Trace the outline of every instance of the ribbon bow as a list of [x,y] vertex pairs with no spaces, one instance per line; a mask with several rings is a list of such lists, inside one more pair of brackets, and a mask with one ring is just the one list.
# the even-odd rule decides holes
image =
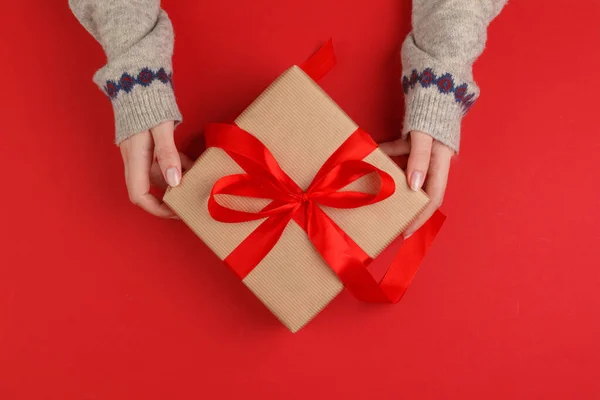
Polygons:
[[[226,223],[237,223],[265,219],[224,261],[241,279],[248,275],[272,249],[280,238],[287,225],[293,220],[304,230],[322,257],[357,299],[367,302],[396,302],[400,300],[414,276],[419,265],[446,218],[438,211],[408,240],[404,241],[381,282],[377,283],[367,268],[372,260],[320,207],[355,208],[380,202],[391,196],[395,190],[395,183],[390,175],[362,160],[378,147],[367,133],[359,128],[333,153],[318,172],[307,190],[303,191],[281,168],[269,150],[254,136],[235,125],[210,124],[205,131],[207,147],[221,148],[245,170],[245,174],[226,176],[215,183],[208,201],[208,211],[214,219]],[[310,77],[317,80],[326,75],[336,62],[331,40],[300,66]],[[218,203],[215,197],[219,194],[224,194],[272,200],[268,206],[257,212],[248,212],[227,208]],[[374,194],[339,190],[360,178],[373,173],[378,176],[381,183],[378,192]]]
[[[360,300],[368,302],[394,302],[399,300],[409,282],[400,287],[386,278],[380,284],[376,282],[366,267],[372,260],[320,207],[355,208],[380,202],[391,196],[395,190],[394,180],[389,174],[362,160],[378,147],[368,134],[360,129],[356,130],[323,165],[306,191],[302,190],[281,168],[269,150],[254,136],[235,125],[211,124],[205,130],[207,146],[221,148],[244,169],[246,173],[227,176],[217,181],[213,187],[208,202],[208,211],[215,220],[226,223],[237,223],[265,219],[224,261],[241,279],[251,272],[276,244],[288,224],[293,220],[305,231],[318,252],[338,276],[344,285]],[[224,194],[272,200],[268,206],[257,212],[240,211],[223,206],[215,199],[218,194]],[[380,179],[380,189],[374,194],[352,191],[339,191],[353,182],[374,172]]]

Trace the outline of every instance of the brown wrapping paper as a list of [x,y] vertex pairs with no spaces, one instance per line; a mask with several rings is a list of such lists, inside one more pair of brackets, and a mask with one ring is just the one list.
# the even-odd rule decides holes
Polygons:
[[[235,123],[261,140],[272,153],[284,171],[305,190],[319,169],[334,151],[356,130],[357,126],[317,84],[298,67],[294,66],[285,72],[272,84],[236,119]],[[313,247],[306,234],[293,220],[287,227],[278,243],[243,282],[292,333],[298,330],[314,317],[343,289],[343,285]],[[244,172],[223,150],[211,148],[204,153],[184,176],[180,185],[166,193],[164,200],[198,236],[223,260],[263,221],[226,224],[212,220],[207,208],[208,197],[215,182],[224,176]],[[341,209],[323,208],[328,215],[373,259],[399,235],[427,204],[428,198],[422,191],[414,192],[408,188],[404,173],[381,150],[376,150],[364,159],[394,177],[396,188],[394,195],[380,203],[355,209]],[[266,205],[269,201],[219,195],[219,202],[237,209],[256,211]],[[347,189],[375,192],[378,180],[366,177],[350,185]]]

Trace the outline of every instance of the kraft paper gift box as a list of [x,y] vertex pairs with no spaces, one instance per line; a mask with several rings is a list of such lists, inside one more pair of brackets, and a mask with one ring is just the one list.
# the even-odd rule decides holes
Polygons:
[[[312,180],[329,157],[359,128],[301,67],[293,66],[271,84],[235,121],[235,125],[250,133],[266,146],[285,173],[305,191]],[[286,226],[279,240],[263,259],[241,280],[286,327],[295,332],[305,325],[344,289],[343,282],[321,256],[303,229],[293,219]],[[232,223],[219,222],[210,215],[208,204],[210,195],[216,182],[227,176],[244,173],[244,169],[222,149],[213,147],[207,149],[184,176],[180,185],[165,194],[164,200],[196,234],[223,261],[265,220]],[[393,177],[395,189],[391,196],[380,202],[362,207],[345,209],[320,206],[322,210],[371,258],[377,257],[409,224],[427,206],[428,198],[422,191],[413,191],[407,186],[405,174],[389,157],[376,148],[363,160]],[[269,204],[270,200],[258,199],[221,194],[217,196],[219,203],[233,209],[256,212]],[[341,190],[375,193],[381,182],[371,174],[352,183]]]

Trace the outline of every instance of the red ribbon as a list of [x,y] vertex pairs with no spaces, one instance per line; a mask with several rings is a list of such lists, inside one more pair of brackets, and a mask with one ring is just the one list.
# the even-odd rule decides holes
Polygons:
[[[221,148],[244,169],[246,173],[226,176],[215,183],[208,201],[208,211],[215,220],[226,223],[237,223],[265,219],[224,261],[242,279],[251,272],[271,250],[280,238],[287,225],[293,220],[305,231],[318,252],[356,298],[366,302],[396,302],[400,300],[443,222],[445,218],[439,211],[401,247],[382,281],[378,283],[366,268],[372,260],[320,207],[355,208],[366,206],[385,200],[395,192],[395,184],[391,175],[362,160],[378,147],[367,133],[359,128],[339,147],[323,165],[306,191],[302,190],[281,168],[269,150],[254,136],[235,125],[221,124],[210,124],[205,131],[207,147]],[[270,204],[259,212],[248,212],[227,208],[218,203],[215,197],[220,194],[224,194],[271,200]],[[301,67],[313,78],[321,78],[335,63],[332,46],[330,41]],[[338,191],[351,183],[374,172],[380,179],[380,189],[374,194],[351,191]]]

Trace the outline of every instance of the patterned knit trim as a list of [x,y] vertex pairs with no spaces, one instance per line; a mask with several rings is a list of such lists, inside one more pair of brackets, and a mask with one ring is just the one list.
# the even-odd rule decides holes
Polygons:
[[453,94],[455,101],[463,106],[465,113],[471,108],[475,101],[475,93],[468,93],[468,84],[464,83],[456,85],[452,74],[446,73],[438,77],[434,73],[431,68],[426,68],[419,74],[416,69],[412,71],[410,77],[404,76],[402,80],[402,84],[405,95],[419,83],[424,89],[434,85],[435,85],[441,94]]
[[112,99],[115,99],[120,91],[127,93],[131,92],[136,85],[140,85],[145,87],[148,86],[157,80],[165,84],[172,84],[172,73],[167,73],[164,68],[161,68],[155,72],[148,68],[143,68],[135,78],[126,72],[122,74],[120,78],[117,82],[110,80],[106,81],[104,88],[105,93]]

